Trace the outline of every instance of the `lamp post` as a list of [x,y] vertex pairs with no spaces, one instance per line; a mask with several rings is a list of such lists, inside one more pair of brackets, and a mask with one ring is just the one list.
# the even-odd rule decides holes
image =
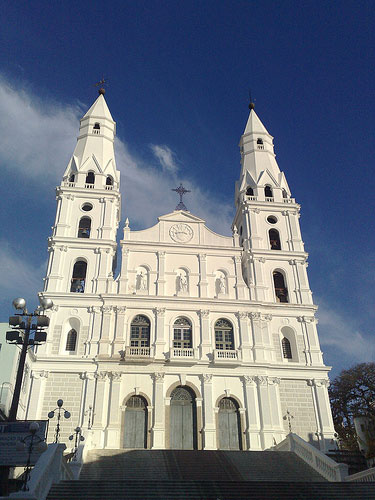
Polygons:
[[64,411],[63,416],[64,414],[64,418],[69,419],[71,415],[69,411],[66,410],[63,406],[63,401],[64,400],[61,399],[57,400],[57,408],[56,408],[48,413],[48,418],[50,419],[54,418],[56,409],[57,411],[57,423],[55,433],[55,438],[54,443],[58,443],[59,440],[60,428],[61,412]]
[[49,326],[49,318],[41,313],[54,305],[51,299],[43,298],[39,298],[40,305],[33,313],[28,313],[25,299],[21,298],[17,298],[13,300],[13,307],[18,311],[23,311],[13,316],[9,317],[9,324],[13,330],[6,332],[6,342],[22,346],[21,351],[12,401],[8,417],[8,421],[16,421],[17,413],[19,402],[25,362],[28,348],[45,342],[47,334],[43,329]]
[[69,440],[72,441],[74,438],[75,436],[75,442],[73,452],[73,458],[74,462],[77,458],[76,457],[79,443],[84,441],[85,438],[81,435],[81,429],[80,427],[76,427],[74,430],[74,436],[73,434],[69,436]]
[[36,435],[39,429],[39,424],[36,422],[32,422],[29,427],[29,434],[15,444],[18,451],[22,451],[27,448],[28,456],[26,466],[24,470],[24,474],[23,485],[21,489],[23,491],[28,491],[27,483],[29,479],[31,470],[32,468],[30,464],[31,462],[31,457],[32,453],[35,448],[42,453],[47,450],[47,444],[43,439]]

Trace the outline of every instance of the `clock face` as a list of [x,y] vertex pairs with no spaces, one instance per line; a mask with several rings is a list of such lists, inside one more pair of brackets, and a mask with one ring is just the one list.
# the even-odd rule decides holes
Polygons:
[[188,242],[192,239],[193,235],[193,231],[191,227],[189,225],[182,223],[181,223],[173,225],[170,229],[169,232],[171,239],[178,243],[184,243]]

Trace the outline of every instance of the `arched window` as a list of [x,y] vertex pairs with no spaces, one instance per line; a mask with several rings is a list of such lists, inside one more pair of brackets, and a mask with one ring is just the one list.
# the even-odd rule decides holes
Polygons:
[[233,326],[228,320],[220,318],[215,324],[215,348],[218,350],[234,350],[234,345]]
[[71,174],[70,174],[68,182],[74,183],[75,181],[75,174],[73,173]]
[[254,194],[253,188],[249,186],[248,188],[247,186],[246,195],[249,196],[253,196]]
[[79,224],[78,233],[78,238],[88,238],[90,237],[91,225],[91,219],[88,217],[82,217],[80,220]]
[[265,185],[265,197],[268,198],[272,198],[273,196],[273,194],[271,186],[267,185],[266,187]]
[[68,332],[67,337],[65,350],[67,351],[74,352],[76,349],[77,335],[77,331],[74,329],[72,329]]
[[275,293],[277,301],[278,302],[287,303],[288,301],[288,291],[285,285],[284,277],[282,273],[277,271],[273,271],[273,277]]
[[292,351],[290,342],[285,336],[282,340],[282,346],[283,358],[288,359],[292,359]]
[[113,184],[113,179],[112,177],[108,175],[106,178],[106,185],[108,186],[112,186]]
[[100,130],[100,123],[97,122],[95,123],[93,128],[96,130]]
[[281,245],[280,240],[279,233],[276,229],[273,229],[269,230],[269,238],[271,249],[272,250],[281,250]]
[[70,292],[83,293],[85,289],[85,282],[86,278],[87,264],[85,261],[79,260],[74,265],[73,269],[73,273],[71,281],[71,285]]
[[285,200],[288,196],[287,191],[284,189],[282,189],[282,195]]
[[138,315],[133,318],[131,325],[131,329],[130,342],[131,347],[150,347],[150,323],[149,319],[145,316],[141,315]]
[[257,139],[257,144],[259,145],[263,145],[263,140],[260,138]]
[[192,327],[190,322],[187,318],[181,317],[176,319],[173,328],[173,347],[176,348],[183,349],[188,348],[192,348]]
[[95,182],[95,176],[94,172],[90,171],[87,173],[86,180],[86,184],[94,184]]

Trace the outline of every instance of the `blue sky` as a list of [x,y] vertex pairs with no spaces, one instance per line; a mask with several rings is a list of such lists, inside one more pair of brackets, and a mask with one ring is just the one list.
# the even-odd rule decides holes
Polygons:
[[185,200],[190,211],[205,218],[212,229],[228,234],[233,213],[234,183],[239,174],[238,142],[248,116],[248,88],[256,99],[256,111],[274,139],[279,166],[285,173],[294,197],[302,204],[301,227],[309,258],[309,275],[315,301],[319,306],[319,330],[326,363],[334,366],[334,373],[357,362],[374,360],[374,277],[375,261],[373,219],[374,209],[374,89],[374,3],[369,1],[178,1],[9,2],[3,4],[0,19],[0,160],[1,172],[0,321],[5,321],[12,311],[10,304],[13,296],[26,295],[32,305],[40,288],[47,257],[47,241],[55,213],[54,188],[59,181],[74,148],[79,118],[97,97],[93,84],[104,75],[111,81],[105,96],[117,125],[117,161],[122,173],[123,219],[128,215],[133,229],[153,225],[158,215],[171,211],[176,204],[176,195],[169,190],[182,181],[193,191]]

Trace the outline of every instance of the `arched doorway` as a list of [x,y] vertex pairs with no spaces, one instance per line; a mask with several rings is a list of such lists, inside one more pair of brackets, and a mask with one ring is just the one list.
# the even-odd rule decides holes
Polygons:
[[224,450],[241,450],[242,448],[241,444],[240,421],[240,417],[237,403],[233,398],[224,398],[220,399],[218,416],[219,438],[219,449]]
[[197,449],[197,434],[196,411],[195,395],[189,387],[185,386],[179,386],[173,390],[171,394],[170,411],[170,445],[171,449]]
[[126,404],[125,415],[123,448],[147,448],[147,404],[145,400],[142,396],[133,396],[128,399]]

